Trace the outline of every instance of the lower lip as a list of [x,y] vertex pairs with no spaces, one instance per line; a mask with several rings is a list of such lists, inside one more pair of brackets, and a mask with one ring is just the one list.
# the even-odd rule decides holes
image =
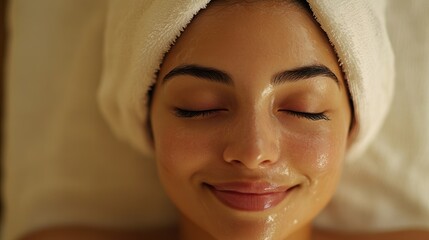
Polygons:
[[225,191],[217,190],[211,186],[210,189],[214,195],[221,202],[226,205],[234,209],[245,211],[262,211],[276,206],[286,198],[291,189],[283,192],[277,192],[260,194],[246,193],[242,193],[231,191]]

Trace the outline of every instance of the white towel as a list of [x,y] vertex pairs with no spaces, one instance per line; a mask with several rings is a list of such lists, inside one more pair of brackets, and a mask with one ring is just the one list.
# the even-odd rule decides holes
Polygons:
[[351,231],[385,231],[401,229],[414,229],[418,228],[429,229],[429,132],[429,30],[428,26],[429,20],[429,1],[423,0],[404,1],[400,0],[389,0],[386,15],[388,31],[391,39],[396,61],[396,88],[392,106],[382,129],[364,154],[360,156],[358,161],[346,162],[343,177],[336,195],[327,208],[317,221],[318,226]]
[[[147,112],[147,90],[155,82],[155,74],[159,68],[164,55],[193,17],[201,9],[206,7],[208,0],[149,1],[130,0],[125,2],[112,1],[107,25],[104,72],[99,95],[100,105],[107,120],[117,136],[129,142],[143,153],[151,156],[151,149],[149,144],[146,124]],[[348,152],[348,159],[356,158],[366,147],[373,138],[381,126],[390,105],[393,91],[394,65],[393,55],[386,31],[384,13],[385,1],[350,1],[318,0],[309,2],[316,18],[324,29],[336,50],[347,79],[355,108],[356,122],[352,131],[353,141]]]

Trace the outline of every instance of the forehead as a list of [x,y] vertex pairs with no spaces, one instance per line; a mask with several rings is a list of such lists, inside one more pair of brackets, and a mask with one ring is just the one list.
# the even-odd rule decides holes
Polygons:
[[334,71],[339,77],[341,73],[337,63],[337,57],[326,36],[310,13],[303,8],[293,4],[288,4],[269,1],[256,1],[251,3],[241,4],[214,4],[199,13],[185,30],[170,51],[165,60],[163,67],[170,69],[178,65],[189,64],[199,64],[219,68],[234,74],[251,70],[253,74],[277,71],[312,64],[324,64]]

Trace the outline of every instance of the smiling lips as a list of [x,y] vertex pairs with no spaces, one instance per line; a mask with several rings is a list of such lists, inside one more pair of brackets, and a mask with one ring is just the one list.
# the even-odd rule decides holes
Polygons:
[[211,185],[207,184],[212,193],[224,204],[234,209],[246,211],[262,211],[276,206],[283,200],[294,187],[279,186],[264,182],[230,182],[221,184]]

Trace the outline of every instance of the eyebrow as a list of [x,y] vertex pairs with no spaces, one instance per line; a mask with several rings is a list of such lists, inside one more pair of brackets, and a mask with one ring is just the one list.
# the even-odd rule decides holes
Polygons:
[[[175,77],[185,75],[193,76],[197,78],[220,83],[228,85],[233,85],[233,81],[231,76],[227,73],[220,70],[214,68],[191,64],[192,65],[182,65],[175,68],[166,74],[163,79],[162,84]],[[280,85],[286,82],[296,81],[301,80],[308,79],[320,76],[329,78],[333,80],[340,86],[339,81],[337,77],[329,68],[324,65],[308,65],[288,70],[275,74],[271,81],[275,85]]]
[[340,86],[340,83],[337,77],[329,68],[324,65],[310,65],[308,66],[304,66],[284,71],[279,73],[274,76],[272,82],[274,85],[278,85],[283,83],[287,81],[295,81],[299,80],[312,78],[320,76],[329,78],[333,80],[337,83],[338,86]]
[[173,78],[174,77],[184,75],[194,76],[194,77],[203,79],[215,82],[217,82],[229,85],[233,85],[233,83],[232,79],[229,74],[226,73],[220,70],[213,68],[196,65],[182,65],[184,66],[179,66],[170,71],[169,73],[165,75],[163,79],[163,83]]

